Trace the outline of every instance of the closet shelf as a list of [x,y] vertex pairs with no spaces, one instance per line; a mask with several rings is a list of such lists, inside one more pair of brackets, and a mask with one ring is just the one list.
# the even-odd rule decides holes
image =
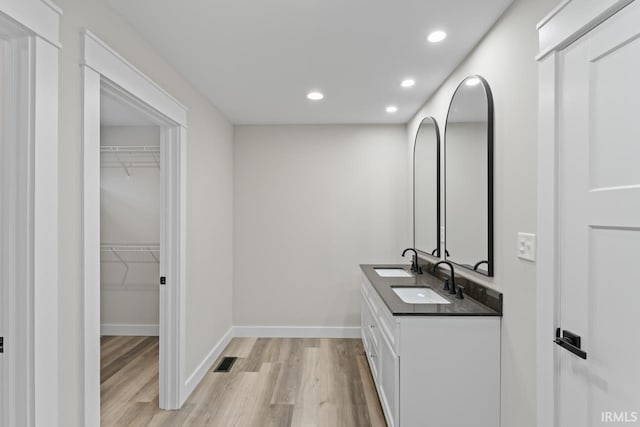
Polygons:
[[124,267],[124,273],[121,285],[126,288],[126,282],[129,271],[129,264],[150,263],[155,263],[159,264],[160,249],[160,245],[156,244],[145,244],[141,245],[125,244],[103,244],[101,247],[101,263],[121,263]]
[[160,168],[160,146],[100,146],[101,158],[101,167],[106,168],[123,168],[128,178],[130,175],[129,168]]

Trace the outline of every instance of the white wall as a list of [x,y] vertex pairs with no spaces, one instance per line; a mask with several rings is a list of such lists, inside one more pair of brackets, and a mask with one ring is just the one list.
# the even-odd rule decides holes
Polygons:
[[[118,168],[115,155],[102,153],[101,172],[101,245],[159,245],[160,233],[160,180],[159,167],[128,168],[129,177],[122,167]],[[101,325],[159,325],[159,265],[153,255],[159,258],[159,252],[152,254],[145,252],[123,252],[118,255],[128,263],[128,270],[115,255],[108,251],[101,253]],[[101,146],[160,146],[160,128],[156,126],[102,126],[101,131]],[[119,157],[126,162],[129,156],[123,152]],[[146,160],[153,163],[153,157],[146,155]]]
[[401,252],[411,242],[406,222],[409,190],[406,184],[409,171],[406,166],[406,132],[404,126],[238,126],[235,131],[234,172],[235,227],[234,238],[234,287],[233,312],[234,326],[358,326],[360,321],[359,286],[359,263],[389,263],[402,261]]
[[60,109],[59,187],[60,269],[59,283],[60,342],[59,348],[60,374],[60,425],[70,427],[81,426],[82,380],[82,350],[81,217],[81,103],[80,30],[87,27],[185,105],[188,109],[187,176],[186,338],[186,375],[189,376],[231,326],[233,197],[233,128],[217,109],[194,89],[127,24],[101,0],[56,0],[64,11],[61,20]]
[[536,225],[537,67],[534,58],[537,52],[537,40],[536,23],[557,4],[557,0],[520,0],[513,4],[469,56],[450,76],[408,125],[410,143],[421,118],[426,115],[435,116],[443,128],[450,99],[460,81],[470,74],[479,74],[485,77],[492,88],[495,104],[495,277],[483,281],[504,293],[504,314],[502,328],[502,427],[533,427],[536,423],[536,277],[535,264],[516,259],[516,239],[518,231],[535,232]]

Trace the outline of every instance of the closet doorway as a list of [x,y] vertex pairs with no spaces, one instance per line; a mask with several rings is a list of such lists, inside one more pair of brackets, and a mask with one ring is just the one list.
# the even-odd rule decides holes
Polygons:
[[[145,398],[156,402],[160,409],[179,409],[185,399],[184,356],[185,347],[184,320],[185,250],[186,108],[88,30],[83,32],[83,166],[84,348],[84,426],[100,426],[101,415],[101,361],[109,365],[102,373],[105,386],[105,398],[115,397],[104,410],[122,411],[121,403],[134,398],[132,389],[113,390],[114,382],[126,388],[126,381],[108,381],[116,375],[144,388]],[[141,363],[120,374],[113,371],[137,359]],[[133,342],[121,335],[144,336]],[[120,335],[117,342],[112,338],[101,339],[102,335]],[[101,340],[105,346],[105,353],[101,353]]]
[[101,425],[117,425],[122,416],[128,416],[126,408],[135,409],[134,402],[158,404],[159,311],[160,245],[160,127],[144,114],[103,90],[100,101],[100,236],[101,282],[100,286],[101,338]]

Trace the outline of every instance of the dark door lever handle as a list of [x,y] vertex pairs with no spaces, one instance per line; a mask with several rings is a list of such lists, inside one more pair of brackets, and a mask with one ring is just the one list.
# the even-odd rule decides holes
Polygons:
[[562,337],[561,334],[561,329],[557,327],[556,332],[556,338],[554,341],[556,344],[569,351],[579,357],[583,359],[587,359],[587,353],[581,349],[581,337],[571,332],[566,330],[562,331]]

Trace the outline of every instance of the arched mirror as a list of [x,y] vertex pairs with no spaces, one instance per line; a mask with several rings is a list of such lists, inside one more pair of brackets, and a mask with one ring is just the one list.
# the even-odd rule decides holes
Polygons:
[[445,244],[447,259],[461,266],[492,277],[494,266],[493,259],[493,100],[489,84],[481,76],[469,76],[460,83],[451,100],[445,126]]
[[439,257],[440,227],[440,141],[438,124],[433,117],[426,117],[421,122],[416,133],[414,149],[414,247],[422,253]]

